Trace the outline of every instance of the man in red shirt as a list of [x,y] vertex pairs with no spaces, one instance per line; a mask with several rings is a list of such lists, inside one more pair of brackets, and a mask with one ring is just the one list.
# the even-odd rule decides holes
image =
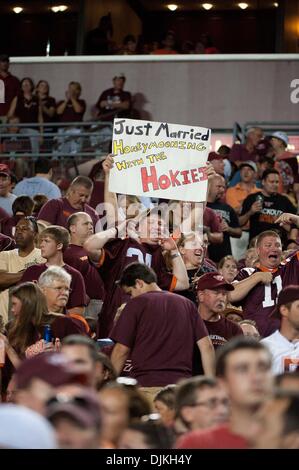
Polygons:
[[70,215],[80,211],[86,212],[92,219],[94,227],[99,219],[98,215],[94,209],[87,204],[89,200],[93,189],[93,183],[90,178],[83,176],[77,176],[72,182],[65,197],[50,200],[43,206],[38,215],[38,219],[47,225],[59,225],[66,228],[67,226],[67,220]]
[[263,137],[263,132],[261,128],[256,127],[248,129],[246,136],[246,140],[245,144],[236,143],[232,147],[230,154],[230,161],[234,163],[238,166],[243,162],[248,161],[256,161],[257,157],[256,147],[259,142]]
[[252,437],[252,419],[253,415],[269,397],[272,391],[271,354],[266,347],[252,338],[244,337],[237,337],[228,342],[220,349],[216,364],[216,374],[224,385],[230,398],[231,412],[228,424],[219,425],[209,430],[193,431],[183,436],[177,443],[177,448],[200,449],[245,449],[249,447],[249,442]]
[[133,373],[140,385],[146,388],[149,394],[157,392],[156,388],[177,382],[183,378],[191,377],[193,348],[196,343],[201,355],[204,372],[208,375],[214,375],[214,350],[206,329],[192,302],[178,295],[161,290],[157,284],[157,277],[154,271],[144,264],[136,262],[126,267],[121,276],[119,284],[131,297],[113,328],[110,337],[116,343],[112,352],[111,361],[117,373],[120,374],[127,358],[131,356],[133,367]]
[[[9,73],[9,57],[5,54],[0,54],[0,91],[3,92],[4,94],[4,100],[0,100],[0,123],[6,122],[6,116],[9,110],[11,103],[13,99],[18,93],[20,89],[20,84],[18,78]],[[2,92],[0,97],[1,98]]]

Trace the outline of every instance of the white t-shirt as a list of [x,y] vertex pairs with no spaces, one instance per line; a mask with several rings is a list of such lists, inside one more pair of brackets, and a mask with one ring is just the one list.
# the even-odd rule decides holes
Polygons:
[[279,330],[276,330],[273,334],[260,341],[267,346],[271,353],[273,358],[272,371],[274,375],[277,375],[286,372],[291,372],[295,370],[299,364],[299,340],[290,341],[285,337],[281,334]]
[[[0,252],[0,270],[4,271],[8,273],[16,273],[25,269],[33,265],[46,262],[46,261],[41,255],[41,250],[35,247],[30,254],[25,257],[20,257],[18,253],[20,250],[16,249],[8,251],[4,251]],[[8,321],[9,295],[9,289],[4,289],[0,294],[0,314],[3,318],[4,324]]]

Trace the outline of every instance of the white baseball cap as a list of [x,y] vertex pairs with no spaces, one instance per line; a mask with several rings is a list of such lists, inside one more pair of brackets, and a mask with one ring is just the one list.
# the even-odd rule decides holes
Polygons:
[[273,137],[278,139],[284,142],[287,148],[288,144],[288,138],[287,134],[281,131],[277,131],[273,133],[272,133],[270,137]]
[[53,449],[57,448],[54,430],[50,424],[45,418],[34,411],[19,405],[11,404],[0,404],[0,447],[3,448],[26,449]]

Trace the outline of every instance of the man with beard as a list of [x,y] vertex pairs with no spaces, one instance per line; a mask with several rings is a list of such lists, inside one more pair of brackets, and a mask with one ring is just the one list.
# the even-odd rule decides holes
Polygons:
[[35,247],[35,243],[38,232],[38,228],[35,218],[28,216],[20,219],[15,228],[15,241],[18,248],[8,251],[2,251],[0,254],[0,289],[3,289],[0,295],[0,311],[4,321],[6,323],[8,319],[8,289],[19,282],[23,275],[24,270],[31,266],[45,261],[41,254],[41,250]]

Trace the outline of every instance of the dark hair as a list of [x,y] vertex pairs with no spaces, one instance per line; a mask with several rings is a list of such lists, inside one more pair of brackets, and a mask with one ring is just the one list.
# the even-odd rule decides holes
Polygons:
[[157,283],[157,278],[156,274],[153,269],[144,264],[137,262],[133,262],[126,267],[123,271],[119,280],[117,281],[120,286],[124,286],[131,287],[135,286],[137,279],[143,280],[146,284]]
[[203,376],[198,376],[196,377],[192,377],[188,379],[181,381],[177,386],[175,393],[175,403],[176,415],[182,419],[180,412],[184,406],[191,406],[195,403],[196,399],[196,392],[206,387],[213,388],[217,387],[217,382],[215,378]]
[[89,350],[90,356],[93,362],[96,363],[98,360],[98,353],[96,344],[92,339],[85,336],[79,335],[73,334],[75,335],[70,335],[66,337],[62,340],[62,346],[85,346]]
[[267,347],[255,339],[251,337],[245,336],[238,336],[233,338],[216,351],[216,377],[225,377],[227,358],[228,356],[236,351],[248,349],[256,351],[264,351],[268,353],[269,359],[269,364],[271,364],[271,354]]
[[38,226],[37,221],[35,217],[30,215],[31,216],[27,216],[21,217],[21,219],[17,222],[20,222],[20,220],[25,220],[30,222],[33,230],[36,233],[34,234],[38,234],[39,230],[38,231]]
[[280,236],[280,234],[274,230],[268,230],[261,233],[256,237],[255,246],[258,247],[261,243],[262,240],[266,237],[275,237],[281,239]]
[[274,174],[279,175],[279,172],[275,169],[267,169],[263,172],[262,176],[262,180],[265,180],[270,174]]
[[131,35],[133,34],[129,34],[125,36],[123,40],[123,44],[126,45],[129,43],[127,42],[135,42],[135,43],[137,42],[135,36]]
[[40,173],[45,174],[49,173],[50,169],[52,168],[52,164],[50,160],[46,158],[38,158],[35,163],[35,173]]
[[92,189],[93,187],[93,182],[89,177],[83,176],[77,176],[71,183],[70,188],[71,188],[74,186],[82,186],[87,189]]
[[156,394],[153,401],[160,401],[165,404],[168,408],[173,409],[175,408],[175,399],[176,385],[172,384],[164,387]]
[[173,445],[173,436],[170,430],[164,425],[159,422],[151,421],[145,422],[137,422],[129,425],[127,429],[139,432],[143,435],[146,443],[150,449],[171,449]]
[[33,196],[34,205],[33,212],[36,214],[38,214],[40,210],[43,206],[49,199],[46,195],[42,194],[37,194]]
[[42,83],[46,83],[46,84],[48,88],[48,93],[47,91],[48,96],[49,94],[50,89],[49,84],[47,80],[42,79],[40,80],[39,80],[36,86],[36,89],[38,89],[39,85]]
[[[31,92],[33,91],[35,87],[34,88],[34,83],[32,79],[29,77],[25,77],[21,80],[20,85],[20,90],[23,90],[22,89],[23,82],[26,80],[30,82],[31,88]],[[24,93],[21,91],[22,94]]]
[[12,205],[12,211],[15,216],[17,212],[21,212],[26,216],[30,216],[32,213],[34,205],[34,202],[32,198],[26,195],[22,195],[17,197],[14,201]]
[[103,365],[104,370],[108,371],[109,375],[107,381],[111,381],[116,379],[117,375],[115,370],[112,364],[110,359],[106,354],[99,352],[97,353],[96,362],[98,362]]
[[59,226],[55,225],[51,225],[46,228],[41,232],[40,237],[41,239],[46,237],[48,236],[53,239],[54,239],[57,244],[63,244],[62,251],[65,251],[68,246],[70,242],[70,237],[69,233],[66,228]]

